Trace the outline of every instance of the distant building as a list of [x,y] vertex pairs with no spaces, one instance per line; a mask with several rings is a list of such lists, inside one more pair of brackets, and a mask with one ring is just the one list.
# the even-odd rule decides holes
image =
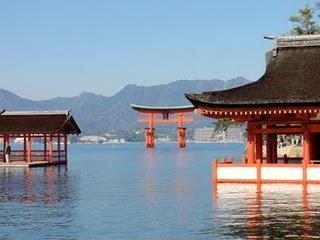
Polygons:
[[80,139],[80,141],[85,142],[106,142],[107,140],[106,138],[102,136],[92,135],[84,135],[86,136],[82,136]]
[[227,142],[244,142],[245,140],[245,130],[239,126],[230,126],[225,132],[225,136],[224,136],[222,141]]
[[197,142],[212,142],[214,141],[213,137],[214,133],[214,128],[211,128],[206,127],[202,128],[196,128],[195,131],[194,136],[194,140]]
[[214,132],[214,128],[207,128],[207,127],[195,129],[194,140],[197,142],[242,142],[245,140],[244,135],[244,129],[238,126],[229,126],[227,130],[223,132],[223,131]]

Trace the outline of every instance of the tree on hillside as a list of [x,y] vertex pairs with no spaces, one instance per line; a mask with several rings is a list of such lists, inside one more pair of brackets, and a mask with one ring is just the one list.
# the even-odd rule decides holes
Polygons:
[[314,15],[320,8],[320,1],[318,1],[314,7],[309,7],[311,6],[307,5],[303,8],[299,9],[299,15],[297,16],[292,16],[288,19],[292,22],[296,23],[296,24],[291,31],[292,34],[297,35],[309,35],[316,34],[320,33],[320,26],[314,19]]

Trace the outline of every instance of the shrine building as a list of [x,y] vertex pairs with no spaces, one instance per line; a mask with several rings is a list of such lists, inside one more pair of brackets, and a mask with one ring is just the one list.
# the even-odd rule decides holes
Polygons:
[[[30,167],[51,165],[62,164],[66,164],[68,160],[68,134],[80,134],[81,131],[73,117],[70,114],[70,110],[56,111],[5,111],[4,109],[0,115],[0,139],[2,147],[0,153],[0,166],[9,167],[18,167],[23,166]],[[10,144],[11,148],[10,159],[9,165],[4,161],[5,150],[6,146]]]
[[[185,94],[196,108],[196,112],[211,118],[228,118],[238,122],[247,122],[247,134],[245,160],[240,163],[227,163],[214,160],[213,165],[213,182],[218,183],[230,182],[235,183],[320,183],[320,144],[320,35],[310,35],[306,36],[282,36],[272,38],[274,42],[274,48],[266,54],[266,71],[260,79],[254,82],[228,90],[207,92],[196,94]],[[279,136],[292,135],[300,136],[302,140],[303,153],[301,157],[279,156],[278,151],[278,142]]]

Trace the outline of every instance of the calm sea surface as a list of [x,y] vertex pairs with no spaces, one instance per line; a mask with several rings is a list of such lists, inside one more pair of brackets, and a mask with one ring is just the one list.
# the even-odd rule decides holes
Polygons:
[[241,144],[189,144],[186,149],[178,150],[175,144],[158,144],[154,150],[145,150],[143,144],[121,144],[115,145],[70,145],[68,166],[27,169],[0,169],[0,239],[145,239],[158,240],[167,239],[171,240],[182,239],[281,239],[285,238],[300,239],[318,238],[320,234],[320,186],[312,185],[305,187],[301,185],[247,185],[221,184],[215,189],[211,183],[211,158],[229,155],[240,157],[245,147]]

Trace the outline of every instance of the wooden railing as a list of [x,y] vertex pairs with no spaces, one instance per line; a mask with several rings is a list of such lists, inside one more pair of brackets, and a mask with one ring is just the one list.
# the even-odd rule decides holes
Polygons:
[[[51,160],[49,151],[39,150],[32,150],[31,153],[31,162],[38,161],[46,161],[50,162]],[[10,162],[15,161],[28,161],[28,152],[24,152],[23,150],[12,150],[10,156]],[[53,162],[60,161],[65,161],[67,160],[66,151],[64,150],[55,150],[53,151],[52,152],[52,160]],[[1,160],[5,160],[4,152],[0,150],[0,162]]]
[[[240,162],[236,162],[234,157],[228,156],[223,157],[215,159],[218,161],[218,163],[223,164],[223,163],[228,164],[237,164],[239,163],[244,164],[248,164],[245,155],[244,155],[240,157]],[[303,159],[302,157],[278,157],[277,159],[277,163],[269,163],[272,164],[301,164]],[[310,163],[320,163],[320,161],[315,160],[311,160]],[[261,163],[264,164],[266,164],[266,159],[264,158]],[[256,162],[252,163],[250,164],[256,164],[254,163]]]

